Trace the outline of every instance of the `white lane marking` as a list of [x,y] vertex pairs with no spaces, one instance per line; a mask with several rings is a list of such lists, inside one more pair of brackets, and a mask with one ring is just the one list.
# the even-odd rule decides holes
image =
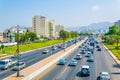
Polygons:
[[67,67],[66,67],[60,75],[62,75],[64,72],[65,74],[65,72],[67,69]]

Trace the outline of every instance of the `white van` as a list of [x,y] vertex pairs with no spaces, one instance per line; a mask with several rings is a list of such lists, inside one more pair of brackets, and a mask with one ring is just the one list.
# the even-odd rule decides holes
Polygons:
[[11,67],[12,63],[11,65],[11,59],[4,59],[6,60],[1,60],[0,63],[0,69],[6,69],[10,67]]

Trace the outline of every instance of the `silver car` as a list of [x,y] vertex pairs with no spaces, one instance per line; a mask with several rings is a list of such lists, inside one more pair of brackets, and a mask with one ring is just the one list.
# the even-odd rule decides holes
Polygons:
[[43,53],[48,53],[50,51],[48,49],[44,49],[42,53],[45,54]]
[[23,62],[18,62],[20,63],[16,63],[12,68],[12,70],[16,70],[25,68],[26,64]]
[[70,66],[76,66],[78,62],[77,61],[76,59],[72,59],[69,65]]

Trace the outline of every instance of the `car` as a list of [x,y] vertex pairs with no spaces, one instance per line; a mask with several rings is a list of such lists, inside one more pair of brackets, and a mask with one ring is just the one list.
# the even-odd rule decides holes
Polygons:
[[50,47],[53,49],[51,50],[56,50],[58,48],[55,46]]
[[77,54],[75,57],[76,60],[78,60],[82,58],[82,55],[81,54]]
[[20,63],[16,63],[12,68],[13,71],[17,71],[19,69],[20,70],[24,68],[25,68],[26,64],[23,62],[18,62]]
[[58,63],[58,65],[65,65],[67,63],[66,59],[60,59]]
[[67,48],[67,44],[64,44],[62,48],[64,49]]
[[86,53],[85,50],[81,50],[80,53],[81,54],[85,54]]
[[58,48],[62,48],[62,45],[58,45]]
[[12,66],[11,59],[4,59],[6,60],[1,60],[0,63],[0,69],[7,69]]
[[96,48],[99,48],[101,46],[97,45],[96,44]]
[[90,57],[92,55],[90,54],[86,54],[85,57]]
[[93,56],[90,56],[87,61],[90,62],[94,62],[94,60]]
[[17,57],[16,56],[12,56],[10,57],[11,63],[11,65],[13,65],[17,63]]
[[76,59],[72,59],[69,65],[70,66],[76,66],[78,62],[77,61]]
[[80,46],[77,48],[81,48],[81,44]]
[[101,48],[98,48],[97,51],[101,51]]
[[45,49],[41,52],[44,54],[48,53],[50,51],[47,49]]
[[81,72],[82,76],[89,76],[90,74],[90,67],[87,65],[83,65],[81,69]]
[[100,80],[110,80],[110,76],[108,72],[100,72],[100,77],[99,75]]

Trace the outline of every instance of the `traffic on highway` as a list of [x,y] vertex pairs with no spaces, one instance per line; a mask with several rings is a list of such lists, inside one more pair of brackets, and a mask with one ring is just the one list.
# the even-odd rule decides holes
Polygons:
[[64,43],[56,45],[53,45],[49,47],[43,48],[39,50],[31,51],[21,55],[20,58],[20,60],[18,64],[15,56],[8,57],[0,60],[0,80],[1,80],[14,73],[19,69],[20,70],[32,65],[40,61],[40,60],[44,60],[43,59],[55,54],[58,52],[62,50],[64,50],[68,47],[72,45],[74,45],[82,39],[85,37],[79,37],[81,38],[74,39]]
[[81,45],[73,52],[71,52],[71,54],[69,56],[59,60],[57,64],[55,64],[54,68],[49,72],[39,79],[42,80],[119,80],[120,78],[119,74],[120,72],[119,68],[118,67],[114,67],[114,65],[118,66],[117,65],[113,59],[106,50],[103,46],[103,44],[99,42],[95,39],[93,37],[89,37],[87,41],[86,41]]

